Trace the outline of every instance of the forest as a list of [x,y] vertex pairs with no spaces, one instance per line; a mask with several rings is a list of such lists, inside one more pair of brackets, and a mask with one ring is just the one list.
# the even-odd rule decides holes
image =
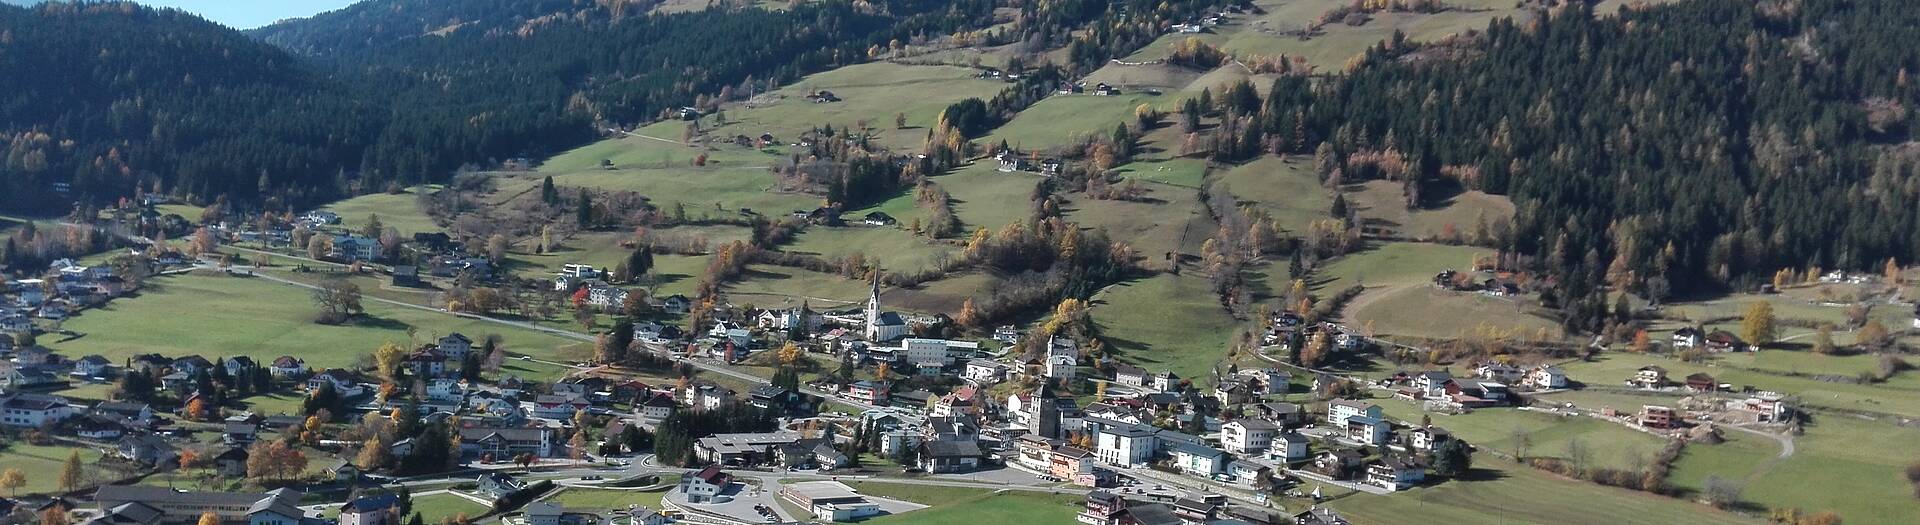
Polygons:
[[1227,149],[1228,156],[1268,151],[1314,153],[1321,176],[1353,181],[1384,178],[1405,183],[1409,207],[1434,205],[1445,189],[1474,189],[1511,196],[1519,208],[1512,233],[1485,243],[1531,256],[1561,284],[1560,299],[1590,302],[1605,283],[1659,298],[1678,293],[1752,288],[1780,267],[1877,268],[1889,257],[1906,264],[1920,258],[1920,149],[1913,146],[1915,87],[1908,77],[1920,58],[1920,11],[1898,0],[1697,0],[1600,16],[1578,1],[1527,23],[1499,19],[1484,33],[1438,43],[1413,43],[1398,37],[1374,46],[1331,82],[1282,79],[1259,108],[1223,101],[1228,113],[1246,115],[1236,141],[1261,148]]

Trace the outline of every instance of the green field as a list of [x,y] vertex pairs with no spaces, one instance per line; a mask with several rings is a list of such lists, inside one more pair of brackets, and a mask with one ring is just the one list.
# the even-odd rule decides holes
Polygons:
[[[1310,284],[1313,289],[1323,294],[1330,294],[1357,284],[1373,287],[1408,284],[1423,284],[1429,282],[1432,276],[1446,269],[1469,269],[1475,257],[1493,253],[1492,249],[1424,243],[1383,243],[1364,250],[1335,259],[1315,274]],[[1285,282],[1285,267],[1269,277],[1271,284],[1291,285]],[[1273,290],[1285,290],[1285,287],[1274,286]]]
[[666,491],[650,491],[568,488],[546,500],[568,508],[591,509],[624,509],[631,505],[640,505],[657,510],[662,508],[661,501]]
[[1167,160],[1140,160],[1117,168],[1115,172],[1126,178],[1197,190],[1201,185],[1207,169],[1206,161],[1192,158],[1180,158]]
[[981,228],[996,230],[1010,223],[1023,220],[1030,215],[1033,190],[1041,178],[1031,173],[1000,173],[991,159],[971,164],[949,173],[933,178],[951,197],[955,215],[963,222],[966,230]]
[[935,243],[914,235],[903,228],[909,225],[897,227],[854,226],[842,228],[810,227],[796,237],[794,242],[784,247],[783,251],[812,254],[831,259],[861,253],[870,264],[877,261],[883,269],[908,271],[937,266],[942,257],[957,257],[958,247],[941,243]]
[[1567,479],[1519,465],[1476,456],[1474,476],[1479,480],[1441,483],[1385,496],[1357,493],[1330,504],[1355,524],[1400,525],[1422,525],[1434,523],[1484,523],[1561,525],[1670,524],[1742,524],[1757,525],[1765,521],[1715,510],[1706,506],[1656,495]]
[[1227,344],[1237,324],[1218,303],[1205,277],[1162,274],[1153,277],[1117,284],[1093,296],[1091,315],[1102,339],[1120,360],[1156,371],[1169,370],[1185,378],[1203,377],[1226,357]]
[[973,297],[978,301],[985,301],[995,284],[1000,279],[989,273],[977,271],[952,275],[940,280],[922,284],[918,289],[891,289],[883,292],[883,300],[890,308],[927,313],[942,313],[956,316],[966,298]]
[[990,495],[993,491],[988,489],[963,488],[862,481],[852,481],[847,484],[861,494],[871,496],[911,502],[931,506],[940,506],[969,501]]
[[1141,92],[1129,92],[1118,96],[1101,96],[1089,94],[1055,95],[1037,102],[988,136],[974,142],[982,144],[997,144],[1003,140],[1013,148],[1021,151],[1042,150],[1075,144],[1090,136],[1107,137],[1119,124],[1133,120],[1136,107],[1145,103],[1167,111],[1181,100],[1171,95],[1152,95]]
[[[1425,338],[1451,339],[1494,330],[1517,339],[1533,340],[1542,328],[1556,340],[1561,329],[1558,322],[1539,313],[1522,301],[1511,298],[1492,297],[1476,293],[1444,290],[1429,286],[1414,285],[1389,288],[1376,294],[1368,292],[1345,307],[1343,318],[1353,325],[1373,324],[1377,334]],[[1433,312],[1446,312],[1446,315],[1429,315]]]
[[[1669,377],[1677,378],[1698,372],[1706,372],[1720,382],[1733,384],[1737,389],[1746,386],[1798,396],[1804,405],[1894,414],[1911,417],[1920,416],[1920,396],[1908,395],[1911,389],[1895,389],[1882,385],[1821,381],[1808,377],[1787,376],[1728,366],[1711,366],[1699,363],[1688,363],[1653,355],[1639,355],[1622,352],[1609,352],[1591,361],[1577,361],[1563,365],[1571,379],[1588,384],[1619,385],[1641,366],[1656,365],[1667,368]],[[1897,377],[1899,385],[1912,385],[1908,374]]]
[[512,351],[545,357],[564,358],[586,351],[585,345],[546,334],[365,300],[366,316],[347,326],[327,326],[311,322],[316,310],[307,290],[255,278],[190,274],[149,280],[147,289],[136,297],[122,298],[67,321],[63,327],[84,335],[65,341],[43,336],[41,343],[67,356],[100,354],[117,363],[136,354],[155,353],[171,356],[197,354],[210,358],[241,355],[269,361],[281,355],[299,355],[313,368],[344,367],[388,341],[406,344],[410,327],[425,338],[457,331],[477,338],[489,334],[501,334]]
[[1257,160],[1228,169],[1219,178],[1223,192],[1233,195],[1240,204],[1252,206],[1268,214],[1285,229],[1296,234],[1303,233],[1312,221],[1331,219],[1330,211],[1333,199],[1330,191],[1322,187],[1314,174],[1310,159],[1263,156]]
[[1079,196],[1061,208],[1066,218],[1084,228],[1100,228],[1105,230],[1110,238],[1130,245],[1147,260],[1150,267],[1164,267],[1167,253],[1197,254],[1204,240],[1214,234],[1216,227],[1193,190],[1156,183],[1142,183],[1151,202],[1101,200]]
[[812,308],[835,309],[857,304],[864,304],[870,292],[868,285],[865,281],[841,278],[841,276],[794,268],[765,265],[750,266],[739,281],[728,285],[725,292],[733,304],[750,304],[760,308],[796,307],[808,302]]
[[[372,193],[333,203],[322,208],[340,214],[341,227],[358,231],[366,225],[370,216],[377,215],[385,226],[394,227],[404,238],[411,238],[412,233],[427,233],[444,231],[418,205],[416,191],[436,191],[432,187],[424,188],[415,187],[400,194]],[[198,217],[188,216],[189,221]]]
[[1778,447],[1765,442],[1753,448],[1761,452],[1722,458],[1710,457],[1688,466],[1711,472],[1730,468],[1735,475],[1744,464],[1749,472],[1741,499],[1773,507],[1795,506],[1808,510],[1834,510],[1849,523],[1920,523],[1920,504],[1915,503],[1912,487],[1902,478],[1901,470],[1916,459],[1914,451],[1920,450],[1920,429],[1894,425],[1892,421],[1865,421],[1839,416],[1817,416],[1804,435],[1796,438],[1796,453],[1788,460],[1771,460]]
[[1346,2],[1339,0],[1260,0],[1254,3],[1265,10],[1264,15],[1235,15],[1229,23],[1204,34],[1167,34],[1124,61],[1133,62],[1160,59],[1169,54],[1171,44],[1193,36],[1233,53],[1274,57],[1282,55],[1303,57],[1321,73],[1337,73],[1349,58],[1390,37],[1396,30],[1404,32],[1413,41],[1434,41],[1448,35],[1486,27],[1494,18],[1525,15],[1514,8],[1515,2],[1500,0],[1467,0],[1448,2],[1449,6],[1486,9],[1482,10],[1452,10],[1431,14],[1382,12],[1374,14],[1372,20],[1361,26],[1355,27],[1336,22],[1322,27],[1322,33],[1303,41],[1290,32],[1301,30],[1323,13]]
[[95,467],[95,463],[102,455],[100,451],[83,448],[63,446],[39,446],[11,439],[0,450],[0,470],[19,469],[26,477],[26,485],[7,495],[54,492],[59,489],[60,473],[70,454],[78,450],[82,463],[82,470],[89,480],[104,481],[104,477],[112,474]]
[[[781,140],[788,141],[817,126],[831,125],[836,129],[854,127],[863,119],[876,134],[874,139],[879,145],[896,150],[917,149],[924,143],[927,130],[948,105],[969,98],[989,99],[1007,87],[1003,81],[976,78],[977,71],[966,67],[909,65],[887,62],[873,62],[845,67],[812,75],[750,102],[729,104],[723,108],[729,123],[715,130],[722,135],[771,133]],[[805,97],[814,90],[829,90],[842,101],[829,103],[813,103]],[[905,113],[907,128],[895,129],[895,113]]]
[[450,494],[432,494],[412,498],[413,510],[420,515],[424,523],[441,523],[443,519],[464,515],[470,518],[474,518],[486,513],[490,508],[463,497]]
[[[1484,409],[1460,415],[1431,414],[1432,424],[1446,429],[1480,449],[1495,451],[1511,455],[1516,453],[1516,432],[1526,435],[1526,457],[1568,457],[1569,444],[1576,442],[1589,453],[1591,467],[1631,469],[1650,464],[1664,445],[1664,439],[1614,423],[1584,416],[1559,415],[1541,412],[1498,409]],[[1421,419],[1422,411],[1412,403],[1395,399],[1375,400],[1392,418],[1417,424]]]
[[1083,496],[1029,494],[1014,492],[1008,492],[956,501],[950,504],[902,514],[877,517],[864,522],[879,525],[975,525],[995,523],[1020,524],[1051,524],[1072,523],[1084,500]]

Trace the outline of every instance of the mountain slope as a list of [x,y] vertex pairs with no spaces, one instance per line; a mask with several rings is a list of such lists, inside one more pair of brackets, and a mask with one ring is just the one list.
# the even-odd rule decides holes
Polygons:
[[353,100],[334,82],[304,67],[295,57],[216,24],[177,11],[147,9],[128,3],[84,5],[48,4],[33,8],[0,6],[0,140],[6,143],[0,166],[0,204],[35,209],[60,200],[46,198],[56,182],[68,182],[76,193],[127,194],[138,184],[151,188],[154,180],[183,193],[252,195],[257,187],[294,187],[290,195],[304,195],[304,188],[324,186],[341,165],[357,164],[377,109]]

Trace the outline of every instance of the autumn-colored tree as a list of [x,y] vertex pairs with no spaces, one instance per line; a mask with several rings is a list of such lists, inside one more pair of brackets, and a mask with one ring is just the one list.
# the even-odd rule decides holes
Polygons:
[[890,378],[891,372],[891,367],[889,363],[883,362],[877,365],[875,375],[881,381],[886,381]]
[[406,351],[404,347],[391,341],[386,341],[373,354],[376,363],[377,371],[382,378],[390,380],[398,377],[398,373],[406,358]]
[[189,402],[185,410],[185,415],[188,420],[198,421],[206,418],[208,413],[208,404],[204,398],[196,398]]
[[59,486],[63,492],[70,492],[78,489],[84,481],[81,460],[77,450],[70,453],[63,466],[59,479]]
[[1324,360],[1331,345],[1331,340],[1327,330],[1319,330],[1312,338],[1301,354],[1301,365],[1309,368],[1318,366]]
[[187,449],[180,452],[177,460],[180,468],[183,470],[192,470],[198,468],[204,467],[208,460],[195,450]]
[[803,354],[802,348],[790,341],[784,344],[778,352],[777,357],[782,364],[787,365],[793,365]]
[[1789,285],[1797,281],[1797,276],[1792,268],[1782,268],[1776,272],[1772,278],[1772,285],[1777,290],[1784,289]]
[[1751,302],[1744,315],[1741,326],[1741,335],[1749,344],[1760,346],[1774,342],[1777,334],[1776,321],[1771,303],[1763,300]]
[[1636,330],[1631,346],[1631,351],[1637,353],[1645,353],[1651,350],[1651,343],[1649,334],[1646,329]]
[[961,308],[955,319],[956,322],[965,327],[975,329],[980,328],[984,320],[982,315],[975,303],[973,297],[969,296],[964,300]]
[[70,521],[67,513],[62,506],[56,505],[51,505],[40,513],[39,518],[40,525],[69,525]]
[[18,489],[26,485],[27,479],[24,473],[19,468],[7,468],[4,472],[0,472],[0,488],[4,488],[9,490],[10,495],[17,496]]
[[1890,257],[1884,262],[1883,271],[1886,283],[1890,285],[1898,285],[1903,281],[1901,273],[1901,268],[1896,259]]
[[569,451],[570,457],[576,461],[584,460],[586,456],[586,442],[584,429],[578,429],[569,441]]
[[1880,350],[1890,345],[1892,341],[1889,331],[1878,319],[1867,321],[1857,334],[1856,340],[1858,344],[1870,350]]
[[364,441],[363,448],[357,456],[355,462],[360,469],[369,471],[376,470],[385,466],[392,460],[392,456],[384,439],[378,434]]
[[211,511],[205,511],[198,517],[197,525],[221,525],[221,519],[217,514]]
[[1830,355],[1836,353],[1837,349],[1833,339],[1833,325],[1826,323],[1821,323],[1817,329],[1815,341],[1813,342],[1812,351],[1817,354]]

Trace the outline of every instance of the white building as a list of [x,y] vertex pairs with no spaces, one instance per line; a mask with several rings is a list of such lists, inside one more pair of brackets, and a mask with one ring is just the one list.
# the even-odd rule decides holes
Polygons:
[[1103,426],[1099,434],[1097,444],[1097,455],[1103,463],[1127,467],[1139,467],[1149,463],[1159,445],[1155,428],[1141,425],[1109,424]]
[[1257,453],[1267,450],[1280,430],[1278,426],[1270,422],[1257,419],[1238,419],[1223,425],[1221,431],[1221,444],[1224,449],[1235,454],[1244,454]]

